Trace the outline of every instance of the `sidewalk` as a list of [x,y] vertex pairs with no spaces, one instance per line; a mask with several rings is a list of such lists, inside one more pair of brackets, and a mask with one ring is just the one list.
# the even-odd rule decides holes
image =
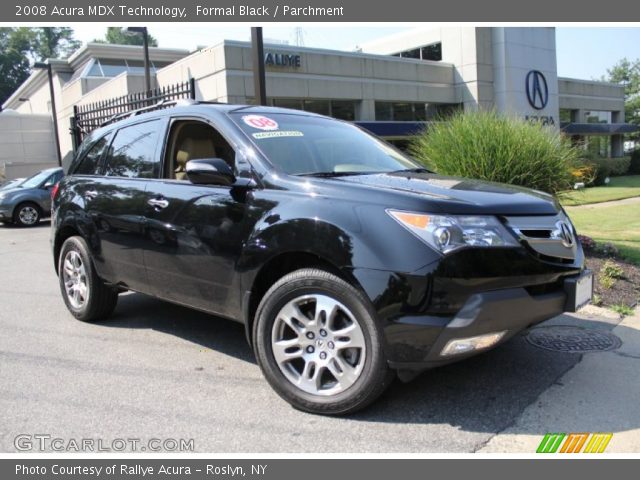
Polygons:
[[581,209],[595,209],[613,206],[617,206],[633,204],[640,203],[640,196],[635,197],[631,197],[623,199],[618,200],[614,200],[602,202],[592,203],[581,205],[568,206],[564,207],[569,210],[567,211]]
[[582,361],[570,370],[545,392],[519,416],[513,425],[494,436],[478,453],[534,453],[546,433],[597,432],[612,432],[613,436],[607,448],[606,453],[640,453],[640,311],[632,317],[627,317],[611,331],[623,341],[619,350],[584,354]]

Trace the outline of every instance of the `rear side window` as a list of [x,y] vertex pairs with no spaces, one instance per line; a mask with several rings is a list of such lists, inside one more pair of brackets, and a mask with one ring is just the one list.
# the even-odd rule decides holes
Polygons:
[[111,135],[109,134],[99,140],[89,149],[80,162],[74,173],[80,175],[95,175],[99,174],[100,160],[104,152],[110,143]]
[[117,133],[112,143],[105,167],[105,175],[110,176],[136,178],[159,178],[159,160],[155,154],[159,136],[160,122],[156,120],[122,128]]

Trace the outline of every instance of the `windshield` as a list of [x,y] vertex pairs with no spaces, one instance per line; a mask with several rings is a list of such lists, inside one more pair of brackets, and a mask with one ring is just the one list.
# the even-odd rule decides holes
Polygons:
[[19,186],[23,188],[34,188],[40,186],[48,177],[52,175],[52,171],[48,171],[44,170],[30,177],[23,182]]
[[419,168],[419,165],[392,147],[350,124],[325,118],[282,113],[252,114],[245,112],[232,113],[233,120],[250,138],[255,145],[269,160],[272,164],[289,174],[298,175],[315,175],[319,174],[336,175],[344,175],[362,173],[377,173]]

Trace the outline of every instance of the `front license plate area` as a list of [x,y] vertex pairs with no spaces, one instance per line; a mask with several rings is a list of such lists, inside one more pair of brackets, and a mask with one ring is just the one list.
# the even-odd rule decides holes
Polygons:
[[593,294],[593,273],[589,270],[585,270],[578,276],[570,278],[565,280],[565,291],[567,295],[565,310],[573,313],[590,302]]

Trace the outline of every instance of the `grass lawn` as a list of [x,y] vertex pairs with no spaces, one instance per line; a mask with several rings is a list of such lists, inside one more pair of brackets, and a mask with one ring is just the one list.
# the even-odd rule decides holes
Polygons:
[[587,235],[600,244],[609,242],[619,248],[621,255],[635,264],[640,265],[640,207],[637,203],[632,205],[604,206],[597,206],[577,208],[568,207],[566,209],[579,234]]
[[640,196],[640,175],[629,175],[631,176],[611,177],[610,183],[606,186],[586,188],[582,190],[563,193],[559,195],[561,203],[566,206],[590,204],[623,199],[633,197]]

